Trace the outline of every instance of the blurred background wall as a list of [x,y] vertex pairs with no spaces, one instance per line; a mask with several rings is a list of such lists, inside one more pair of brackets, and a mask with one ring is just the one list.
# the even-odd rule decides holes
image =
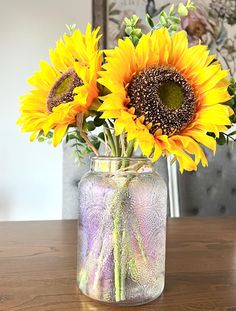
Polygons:
[[20,129],[16,125],[16,121],[19,116],[19,105],[18,100],[19,96],[27,92],[29,88],[26,79],[39,69],[39,59],[48,60],[48,49],[55,46],[55,41],[66,31],[65,24],[75,24],[84,31],[87,22],[91,20],[91,1],[73,0],[10,0],[6,1],[0,0],[0,92],[1,96],[0,129],[1,136],[0,149],[0,221],[7,220],[17,220],[60,219],[62,207],[62,147],[55,148],[43,143],[28,143],[29,135],[20,133]]

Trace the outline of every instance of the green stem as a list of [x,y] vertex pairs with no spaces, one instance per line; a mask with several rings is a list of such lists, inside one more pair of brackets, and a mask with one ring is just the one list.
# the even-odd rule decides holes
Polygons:
[[120,136],[121,151],[121,156],[124,157],[125,155],[125,138],[124,133],[121,133]]
[[133,153],[134,149],[134,144],[135,140],[131,140],[128,144],[126,152],[126,157],[131,157]]
[[[114,219],[113,240],[114,238],[114,270],[115,288],[116,302],[119,302],[121,299],[121,294],[120,296],[121,291],[120,276],[120,235],[119,216],[119,212],[118,210]],[[119,206],[117,210],[120,208]]]
[[113,137],[109,128],[107,125],[107,123],[105,127],[104,127],[106,135],[107,135],[108,141],[109,141],[112,152],[112,155],[115,156],[116,156],[116,148]]
[[[125,157],[129,158],[130,157],[132,156],[134,149],[134,144],[135,140],[131,140],[128,144],[127,149],[125,151]],[[129,166],[129,161],[128,159],[124,159],[124,161],[122,161],[122,165],[121,168],[124,168]]]
[[118,302],[125,299],[125,282],[126,274],[125,270],[126,264],[126,258],[121,254],[127,251],[122,249],[127,247],[127,243],[125,243],[124,239],[127,238],[125,231],[121,235],[121,221],[123,213],[122,211],[123,207],[123,198],[125,191],[126,193],[127,188],[126,188],[132,178],[130,176],[122,185],[120,185],[119,189],[115,194],[112,200],[112,205],[114,208],[114,214],[113,227],[114,255],[114,274],[115,288],[116,302]]
[[127,271],[127,249],[128,245],[127,236],[127,230],[125,226],[124,226],[121,239],[121,256],[120,281],[120,292],[121,300],[125,300],[126,296],[125,283]]
[[116,136],[115,139],[116,153],[116,154],[119,158],[121,155],[120,139],[120,136]]

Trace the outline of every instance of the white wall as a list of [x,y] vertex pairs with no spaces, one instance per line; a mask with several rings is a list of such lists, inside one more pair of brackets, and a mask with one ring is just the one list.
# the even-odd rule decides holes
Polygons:
[[20,134],[20,129],[16,125],[16,121],[19,115],[18,97],[28,91],[29,87],[25,80],[34,72],[38,70],[38,63],[40,59],[48,60],[48,49],[54,46],[55,42],[66,30],[64,25],[76,23],[78,27],[84,30],[87,22],[91,20],[91,1],[73,0],[0,0],[0,120],[0,221],[5,220],[61,219],[62,202],[62,147],[55,148],[46,144],[34,143],[29,143],[27,134]]

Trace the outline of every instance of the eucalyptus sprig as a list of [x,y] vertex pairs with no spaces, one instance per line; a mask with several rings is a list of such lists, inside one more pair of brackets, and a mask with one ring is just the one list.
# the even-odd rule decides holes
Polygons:
[[181,3],[177,6],[173,4],[171,6],[168,13],[162,10],[160,14],[159,13],[159,18],[157,23],[155,24],[152,18],[147,14],[146,19],[148,24],[151,28],[152,31],[159,28],[164,27],[168,29],[171,34],[174,33],[180,29],[181,21],[181,17],[186,16],[188,15],[190,11],[194,11],[196,8],[194,3],[190,0],[188,0],[186,4]]
[[[151,28],[151,31],[164,27],[168,29],[171,34],[179,30],[181,23],[181,16],[187,16],[189,12],[195,10],[195,4],[190,0],[188,0],[186,4],[181,3],[177,6],[173,5],[172,4],[167,14],[163,9],[159,15],[158,22],[155,24],[152,18],[147,13],[146,18],[148,23]],[[138,27],[139,16],[134,15],[130,18],[125,18],[124,20],[125,28],[125,32],[126,36],[130,39],[135,47],[139,41],[143,34],[141,28]]]
[[43,131],[40,131],[37,137],[38,142],[47,142],[48,144],[52,144],[53,132],[51,131],[49,131],[47,135],[46,134],[45,136]]
[[143,34],[141,28],[138,28],[137,24],[140,18],[135,15],[134,15],[130,18],[126,18],[124,19],[125,29],[125,34],[127,35],[134,45],[135,46],[137,45],[139,41]]
[[68,132],[66,136],[65,142],[67,143],[71,142],[71,146],[74,150],[73,154],[76,162],[82,162],[84,156],[90,154],[94,153],[94,149],[90,147],[92,146],[98,150],[99,149],[101,144],[106,142],[105,141],[103,132],[97,135],[93,135],[91,132],[95,129],[94,125],[92,125],[93,121],[87,121],[86,123],[87,129],[88,130],[83,133],[89,134],[90,144],[89,146],[81,135],[81,133],[78,128],[72,127]]
[[76,24],[73,24],[69,25],[67,24],[65,25],[69,33],[69,35],[72,35],[74,32],[76,28]]

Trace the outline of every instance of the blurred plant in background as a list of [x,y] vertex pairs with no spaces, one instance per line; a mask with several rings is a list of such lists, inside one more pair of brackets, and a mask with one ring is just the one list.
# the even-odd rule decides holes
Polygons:
[[211,10],[221,19],[225,21],[230,25],[235,25],[236,23],[236,4],[235,0],[211,0],[209,5]]
[[217,16],[213,15],[208,11],[208,7],[204,4],[199,4],[196,9],[197,10],[192,11],[186,16],[181,17],[181,27],[187,32],[190,45],[194,45],[198,44],[199,40],[204,44],[208,45],[209,49],[213,49],[217,46],[222,46],[226,38],[226,30],[223,23],[219,19]]

